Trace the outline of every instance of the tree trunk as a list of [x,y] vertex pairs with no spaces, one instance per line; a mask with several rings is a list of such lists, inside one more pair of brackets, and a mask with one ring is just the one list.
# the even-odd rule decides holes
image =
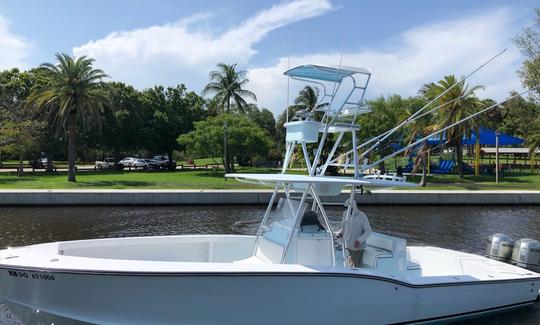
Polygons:
[[427,153],[428,148],[426,143],[423,144],[423,145],[421,157],[422,169],[422,175],[421,179],[420,184],[421,187],[425,187],[427,182],[427,165],[429,162],[427,161],[427,157],[428,151]]
[[[226,174],[230,172],[229,158],[227,139],[228,134],[227,133],[228,129],[227,131],[228,126],[226,125],[223,127],[225,128],[224,133],[224,173]],[[227,99],[226,113],[229,114],[230,108],[230,99],[231,98]]]
[[54,171],[53,160],[53,156],[50,152],[49,154],[46,154],[47,161],[47,165],[46,170],[48,172],[52,172]]
[[74,113],[71,113],[68,119],[68,182],[76,182],[76,117]]
[[118,150],[116,146],[117,145],[115,145],[112,150],[112,158],[114,159],[113,170],[117,170],[118,168],[118,163],[120,160],[118,158]]
[[460,143],[459,142],[456,146],[456,156],[457,160],[459,177],[462,178],[464,178],[463,165],[463,145]]
[[172,164],[173,160],[173,150],[171,149],[169,150],[167,150],[167,154],[169,161],[169,165],[167,167],[168,170],[173,170],[173,162]]
[[23,155],[22,150],[20,150],[19,155],[19,161],[18,176],[24,176],[24,172],[23,159]]

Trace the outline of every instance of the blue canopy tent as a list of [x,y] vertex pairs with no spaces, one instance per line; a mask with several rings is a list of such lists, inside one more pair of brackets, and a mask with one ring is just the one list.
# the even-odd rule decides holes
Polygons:
[[[478,132],[473,132],[470,137],[463,135],[463,145],[472,145],[476,144],[478,138],[480,145],[496,145],[496,131],[488,128],[481,127]],[[519,145],[523,144],[524,140],[510,135],[499,133],[499,146],[515,145]],[[441,135],[435,135],[428,138],[427,143],[431,146],[439,145],[446,142],[446,138],[444,133]]]
[[[471,139],[466,140],[463,144],[470,144],[468,145],[476,144],[477,137],[479,140],[479,145],[496,145],[496,131],[486,128],[480,128],[478,134],[474,133],[472,134]],[[524,140],[510,135],[499,133],[499,146],[516,145],[522,145],[524,142]]]
[[[488,128],[480,127],[478,131],[472,133],[470,137],[463,135],[463,145],[476,145],[475,169],[474,170],[475,175],[479,175],[480,156],[479,158],[480,145],[491,145],[495,146],[497,143],[497,136],[496,131]],[[524,140],[510,135],[499,133],[498,140],[498,146],[523,145]],[[430,137],[427,141],[430,146],[434,146],[443,144],[447,141],[444,133],[441,135],[435,135]],[[473,171],[471,166],[465,165],[463,169]]]

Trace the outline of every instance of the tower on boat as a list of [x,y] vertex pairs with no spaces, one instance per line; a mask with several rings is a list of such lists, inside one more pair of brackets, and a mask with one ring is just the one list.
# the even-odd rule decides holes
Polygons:
[[[227,174],[240,181],[272,186],[274,190],[256,235],[189,235],[113,238],[57,242],[0,250],[0,299],[30,323],[47,322],[63,323],[67,320],[101,324],[218,324],[277,324],[363,323],[367,324],[418,323],[450,320],[531,305],[537,300],[540,274],[478,255],[429,246],[408,246],[404,238],[373,232],[367,237],[359,267],[349,267],[345,264],[347,253],[337,233],[340,225],[360,213],[355,200],[358,189],[367,186],[412,186],[402,178],[383,179],[366,177],[362,173],[370,166],[359,162],[366,151],[359,153],[357,117],[370,111],[363,101],[372,72],[362,68],[335,68],[303,64],[284,73],[293,79],[314,84],[322,89],[323,95],[315,110],[300,112],[294,120],[287,123],[286,152],[282,171],[277,174]],[[325,203],[345,196],[343,219],[335,226],[326,214]],[[301,174],[287,168],[295,151],[305,158],[307,171]],[[327,176],[330,167],[342,169],[344,176]],[[376,146],[387,135],[368,140]]]
[[[359,162],[357,137],[360,127],[357,123],[357,116],[371,112],[364,100],[371,76],[370,69],[348,67],[336,68],[314,65],[302,65],[286,71],[285,75],[295,80],[314,85],[322,91],[319,101],[311,110],[307,109],[296,113],[292,121],[285,123],[286,133],[286,150],[281,174],[272,175],[264,174],[231,174],[227,175],[240,181],[263,184],[273,186],[274,190],[256,238],[252,261],[259,257],[266,261],[271,254],[271,262],[288,263],[308,264],[343,266],[347,254],[337,242],[323,203],[325,197],[340,195],[344,189],[349,190],[349,199],[344,203],[347,208],[343,216],[342,224],[346,222],[355,211],[357,189],[364,186],[414,186],[405,182],[405,178],[395,176],[390,180],[363,178],[362,167]],[[307,210],[317,214],[322,220],[326,231],[322,234],[319,229],[307,237],[301,223]],[[300,152],[307,167],[307,175],[290,174],[289,165],[295,152]],[[347,177],[335,177],[326,176],[329,167],[340,169]],[[335,156],[339,149],[349,151],[348,158],[338,161]],[[321,252],[320,260],[314,260],[311,252]],[[336,247],[341,251],[336,254]],[[366,254],[366,261],[370,257]]]

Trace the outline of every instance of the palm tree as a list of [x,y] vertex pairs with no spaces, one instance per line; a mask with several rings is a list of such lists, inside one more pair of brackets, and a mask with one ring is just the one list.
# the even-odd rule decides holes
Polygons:
[[209,75],[210,81],[203,90],[203,95],[213,94],[213,99],[215,99],[223,111],[230,114],[231,102],[234,102],[239,112],[243,115],[249,108],[246,98],[256,101],[256,97],[254,93],[243,88],[250,81],[246,77],[246,71],[237,71],[236,68],[237,64],[229,65],[220,62],[217,66],[219,70],[211,71]]
[[[246,71],[237,71],[236,68],[237,64],[229,65],[222,63],[217,64],[219,70],[211,71],[209,74],[210,81],[203,90],[203,95],[213,94],[213,101],[224,111],[228,114],[230,113],[231,103],[233,101],[239,113],[243,114],[250,109],[246,99],[248,98],[256,101],[256,97],[254,93],[248,90],[242,88],[250,81],[246,77]],[[225,140],[224,151],[224,165],[225,173],[228,173],[232,169],[234,169],[234,161],[230,162],[227,152],[226,138]]]
[[[295,100],[295,105],[299,106],[303,109],[311,110],[315,108],[319,99],[319,90],[318,88],[307,85],[298,93],[298,95]],[[317,108],[320,107],[319,105]]]
[[[419,93],[428,99],[433,99],[444,93],[433,105],[440,105],[452,101],[452,103],[441,108],[435,115],[436,123],[439,129],[446,127],[474,113],[484,106],[484,103],[476,96],[475,92],[484,86],[477,86],[469,87],[469,85],[465,84],[464,80],[458,81],[455,76],[450,75],[435,83],[424,85]],[[450,128],[441,134],[441,138],[445,135],[447,144],[451,147],[455,149],[459,175],[463,179],[463,144],[462,140],[464,135],[470,136],[473,131],[477,129],[477,125],[475,119],[471,119]]]
[[[430,134],[434,131],[436,127],[429,116],[425,116],[427,117],[420,118],[411,123],[409,127],[409,138],[408,143],[411,144],[415,142],[418,138],[422,137],[422,138]],[[417,157],[413,167],[412,174],[414,175],[421,166],[422,170],[422,175],[420,183],[420,186],[425,187],[427,179],[427,165],[429,164],[428,157],[429,146],[427,141],[423,141],[420,146],[416,147],[416,155]],[[409,152],[406,152],[405,155],[408,156]]]
[[324,103],[318,104],[319,100],[319,88],[307,85],[299,92],[294,102],[296,110],[296,112],[301,111],[306,112],[313,112],[318,109],[328,106],[328,103]]
[[68,182],[76,182],[76,141],[79,122],[85,129],[96,124],[100,126],[103,108],[109,102],[102,88],[101,78],[109,77],[102,70],[93,68],[94,59],[83,56],[75,59],[67,54],[56,53],[57,64],[47,63],[42,64],[40,68],[50,79],[48,85],[34,90],[28,98],[28,103],[33,109],[38,110],[46,109],[48,115],[56,126],[57,136],[62,130],[67,131],[68,141],[68,161],[69,165],[68,176]]

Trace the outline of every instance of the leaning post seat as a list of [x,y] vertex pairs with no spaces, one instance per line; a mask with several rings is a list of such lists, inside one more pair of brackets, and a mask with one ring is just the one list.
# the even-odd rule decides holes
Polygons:
[[407,269],[406,248],[406,240],[401,238],[386,235],[374,232],[367,238],[366,247],[363,253],[362,260],[362,264],[369,267],[385,269],[392,271],[405,270]]

